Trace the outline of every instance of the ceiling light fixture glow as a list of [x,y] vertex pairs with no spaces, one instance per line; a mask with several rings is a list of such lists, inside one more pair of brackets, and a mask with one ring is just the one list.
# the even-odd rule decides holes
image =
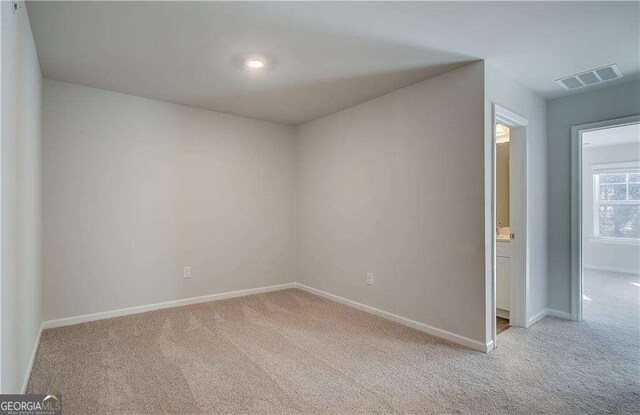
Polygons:
[[510,141],[510,128],[501,124],[497,123],[495,127],[495,132],[496,140],[496,144],[507,143]]
[[258,70],[263,69],[266,65],[265,61],[255,58],[250,58],[245,61],[245,67],[252,70]]

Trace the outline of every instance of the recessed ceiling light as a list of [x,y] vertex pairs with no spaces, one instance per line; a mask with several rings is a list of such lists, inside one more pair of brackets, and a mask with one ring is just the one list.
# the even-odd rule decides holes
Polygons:
[[263,69],[266,65],[265,61],[260,59],[254,58],[250,58],[245,61],[245,67],[252,70],[258,70]]

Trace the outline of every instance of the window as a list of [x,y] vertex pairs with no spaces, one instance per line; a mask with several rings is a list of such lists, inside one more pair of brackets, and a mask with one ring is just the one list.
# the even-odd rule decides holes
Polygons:
[[637,163],[622,163],[615,167],[603,168],[594,168],[594,233],[595,237],[608,238],[640,239],[640,168]]

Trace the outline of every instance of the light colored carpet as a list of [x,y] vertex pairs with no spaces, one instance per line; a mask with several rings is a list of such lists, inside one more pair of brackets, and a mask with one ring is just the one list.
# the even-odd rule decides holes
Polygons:
[[[612,320],[596,318],[578,324],[549,317],[527,330],[513,327],[500,335],[500,348],[489,354],[479,353],[296,289],[158,311],[44,331],[28,388],[32,393],[63,392],[64,414],[152,414],[399,413],[535,414],[540,413],[637,413],[640,403],[638,309],[638,287],[619,280],[631,308]],[[621,301],[608,302],[608,311],[621,305]]]

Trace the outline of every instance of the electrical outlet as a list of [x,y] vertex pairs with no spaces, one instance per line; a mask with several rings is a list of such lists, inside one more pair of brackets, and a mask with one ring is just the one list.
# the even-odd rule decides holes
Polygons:
[[373,285],[374,283],[374,274],[370,272],[369,271],[366,275],[366,283],[369,285]]
[[183,270],[183,278],[190,278],[191,276],[191,266],[185,266]]

